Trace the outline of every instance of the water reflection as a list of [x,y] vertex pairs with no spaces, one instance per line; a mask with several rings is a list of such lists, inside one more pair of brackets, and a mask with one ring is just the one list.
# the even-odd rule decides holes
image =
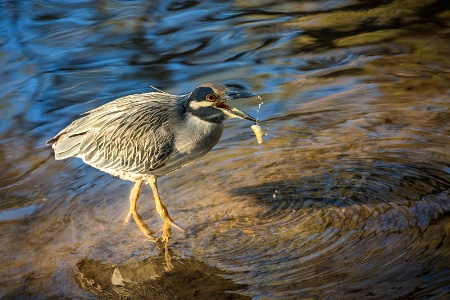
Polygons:
[[139,262],[127,262],[126,264],[113,266],[90,260],[82,260],[77,263],[77,282],[82,289],[98,297],[136,299],[251,299],[238,293],[246,286],[234,283],[228,279],[224,278],[224,272],[193,259],[175,259],[168,272],[167,267],[167,261],[157,257],[153,257]]
[[[181,278],[195,278],[202,282],[193,288],[201,295],[231,297],[226,291],[249,297],[290,299],[419,298],[447,298],[450,274],[449,172],[450,117],[448,35],[449,15],[447,1],[415,1],[401,0],[377,2],[352,1],[303,2],[245,1],[213,3],[209,1],[123,2],[102,1],[59,4],[55,2],[6,2],[0,5],[0,78],[0,162],[3,167],[0,177],[0,261],[2,265],[0,298],[88,298],[99,293],[95,288],[99,283],[105,295],[135,295],[145,288],[171,297],[181,295],[168,287],[179,285],[187,294],[196,281],[187,286]],[[185,234],[162,227],[149,190],[142,191],[139,211],[152,236],[146,238],[134,224],[123,224],[132,183],[108,176],[76,160],[56,161],[44,142],[81,113],[126,94],[149,91],[149,84],[178,95],[208,81],[220,81],[234,88],[259,92],[264,103],[258,114],[267,137],[258,145],[248,124],[230,120],[219,145],[202,160],[162,179],[159,190],[173,218],[189,231]],[[256,115],[259,99],[237,103],[240,108]],[[154,275],[155,279],[135,280],[140,273]],[[221,290],[207,290],[219,284],[225,287]]]

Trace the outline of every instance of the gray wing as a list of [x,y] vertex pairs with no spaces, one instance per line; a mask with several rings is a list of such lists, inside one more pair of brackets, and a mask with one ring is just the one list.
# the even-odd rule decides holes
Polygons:
[[56,159],[63,159],[69,157],[77,157],[82,158],[84,162],[102,170],[111,172],[118,171],[123,171],[136,174],[148,174],[157,169],[172,152],[173,138],[173,125],[182,114],[182,106],[178,105],[177,96],[158,93],[147,93],[123,97],[88,112],[87,115],[75,121],[46,143],[53,144]]

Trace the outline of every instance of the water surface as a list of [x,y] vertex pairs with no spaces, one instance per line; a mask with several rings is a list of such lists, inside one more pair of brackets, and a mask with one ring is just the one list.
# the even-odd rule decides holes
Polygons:
[[[252,1],[219,2],[211,1],[144,1],[4,2],[0,3],[0,113],[0,160],[3,167],[0,177],[0,261],[2,265],[0,298],[107,298],[210,299],[300,299],[386,299],[391,298],[444,299],[450,294],[450,153],[450,108],[449,9],[445,1],[349,1],[302,2]],[[263,105],[258,98],[238,101],[237,107],[263,120],[264,144],[258,145],[248,122],[230,120],[219,144],[201,160],[159,180],[160,193],[173,218],[188,230],[184,233],[172,229],[169,243],[154,242],[142,234],[133,221],[124,225],[132,183],[109,176],[74,159],[56,161],[45,141],[86,111],[124,95],[151,91],[150,85],[175,94],[187,93],[203,82],[220,81],[233,88],[261,94]],[[155,238],[168,233],[155,210],[150,187],[144,186],[137,208]]]

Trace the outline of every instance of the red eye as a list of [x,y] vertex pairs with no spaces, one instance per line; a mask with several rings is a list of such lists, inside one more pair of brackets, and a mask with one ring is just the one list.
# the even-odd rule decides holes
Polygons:
[[217,98],[215,94],[210,94],[206,96],[205,99],[210,102],[212,102],[216,101]]

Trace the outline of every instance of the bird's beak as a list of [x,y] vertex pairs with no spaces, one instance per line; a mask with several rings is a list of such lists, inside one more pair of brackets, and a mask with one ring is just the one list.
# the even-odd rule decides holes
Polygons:
[[226,96],[224,97],[219,101],[215,104],[215,107],[221,110],[227,115],[231,118],[239,118],[244,119],[255,122],[256,124],[257,120],[255,118],[244,112],[234,107],[228,106],[230,105],[225,104],[226,101],[243,98],[247,98],[256,97],[256,95],[249,92],[228,91]]

